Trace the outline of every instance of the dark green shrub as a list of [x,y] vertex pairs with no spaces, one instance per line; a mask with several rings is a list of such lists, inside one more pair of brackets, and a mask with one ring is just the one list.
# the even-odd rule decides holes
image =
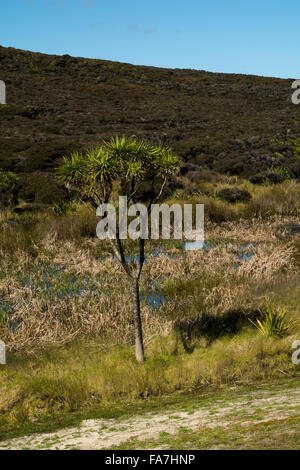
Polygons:
[[19,197],[26,202],[32,202],[51,205],[62,201],[68,199],[68,194],[63,185],[50,175],[44,174],[35,174],[23,173],[19,175],[20,186],[20,190]]
[[250,177],[250,182],[254,184],[279,184],[283,182],[285,178],[284,177],[284,176],[279,173],[273,172],[264,172]]
[[246,190],[242,190],[238,188],[225,188],[217,192],[218,197],[219,197],[224,200],[231,203],[242,202],[248,202],[251,198],[251,194]]
[[18,201],[18,194],[19,188],[18,179],[13,173],[0,171],[0,208],[3,208],[16,205]]

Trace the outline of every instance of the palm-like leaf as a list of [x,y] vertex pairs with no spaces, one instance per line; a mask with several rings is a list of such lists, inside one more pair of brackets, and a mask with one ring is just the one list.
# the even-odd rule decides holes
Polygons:
[[82,153],[78,152],[74,152],[69,158],[65,157],[63,159],[63,163],[58,169],[57,167],[56,173],[60,180],[68,184],[72,184],[77,186],[81,186],[85,183],[86,173],[86,161]]
[[90,180],[95,182],[100,181],[104,182],[115,178],[118,172],[118,167],[116,159],[108,153],[101,148],[90,148],[87,153],[87,166],[86,170]]
[[162,144],[154,145],[149,142],[136,140],[131,138],[121,137],[116,136],[110,140],[103,143],[101,147],[96,147],[88,149],[85,154],[79,152],[75,152],[68,158],[64,158],[63,163],[57,170],[57,174],[61,180],[68,184],[76,185],[84,193],[98,201],[104,196],[104,200],[108,200],[112,190],[113,182],[118,181],[122,183],[121,187],[127,187],[129,195],[134,193],[139,182],[148,179],[153,181],[161,179],[162,185],[164,185],[167,177],[176,173],[179,167],[179,162],[170,149]]
[[287,318],[287,309],[282,309],[281,311],[277,310],[277,311],[273,309],[271,305],[267,305],[267,311],[264,317],[261,321],[257,318],[257,326],[260,331],[267,337],[278,336],[283,336],[289,332],[295,326],[295,321],[291,320],[292,319]]

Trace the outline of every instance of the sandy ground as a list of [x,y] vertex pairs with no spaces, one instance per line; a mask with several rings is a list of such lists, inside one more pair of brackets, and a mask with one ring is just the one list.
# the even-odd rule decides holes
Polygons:
[[229,426],[238,419],[242,427],[250,423],[266,422],[270,420],[283,419],[300,415],[300,390],[282,388],[282,390],[259,391],[241,394],[238,400],[231,401],[217,400],[212,404],[200,407],[198,402],[187,411],[175,410],[160,412],[147,413],[130,417],[126,419],[99,419],[82,421],[79,427],[64,429],[51,433],[37,434],[0,442],[0,449],[83,449],[87,450],[108,449],[134,438],[141,440],[158,438],[161,431],[176,435],[182,426],[194,431],[203,427]]

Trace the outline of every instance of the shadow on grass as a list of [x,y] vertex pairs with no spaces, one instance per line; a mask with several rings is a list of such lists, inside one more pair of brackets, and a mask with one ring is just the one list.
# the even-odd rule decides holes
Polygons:
[[260,317],[261,313],[259,310],[252,310],[248,312],[237,310],[230,310],[219,316],[213,316],[204,312],[187,319],[177,321],[174,326],[175,331],[178,340],[182,342],[184,349],[187,353],[193,353],[196,345],[192,343],[201,338],[205,338],[208,346],[219,337],[237,334],[242,328],[251,326],[250,320],[253,321]]

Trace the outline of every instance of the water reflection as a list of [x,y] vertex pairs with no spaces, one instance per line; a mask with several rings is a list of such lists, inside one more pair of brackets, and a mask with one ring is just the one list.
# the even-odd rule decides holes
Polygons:
[[199,241],[195,240],[197,241],[188,241],[183,243],[183,250],[188,251],[192,251],[206,248],[204,241],[198,240]]

